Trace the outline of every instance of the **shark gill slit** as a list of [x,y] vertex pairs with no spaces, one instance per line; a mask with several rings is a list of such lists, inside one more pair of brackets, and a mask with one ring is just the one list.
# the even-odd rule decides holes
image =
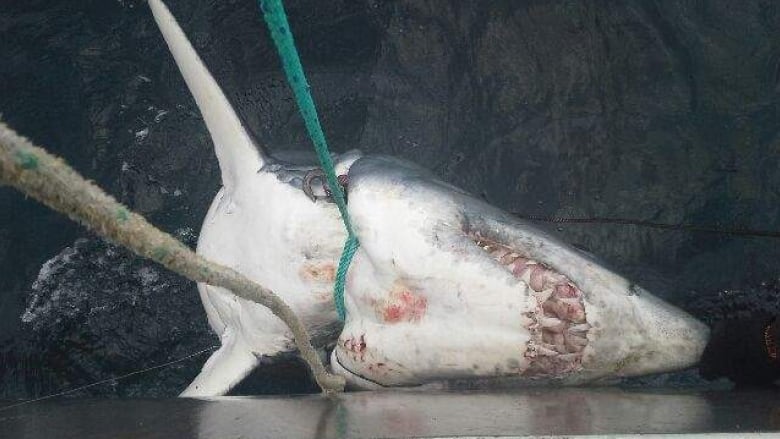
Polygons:
[[527,257],[515,250],[498,242],[485,238],[477,232],[469,234],[470,239],[491,257],[495,261],[511,272],[513,276],[527,285],[533,296],[534,306],[522,316],[523,324],[529,331],[531,337],[527,343],[525,356],[529,363],[528,367],[518,372],[529,377],[559,376],[579,371],[582,367],[583,352],[588,343],[587,337],[590,326],[587,321],[582,291],[570,279],[546,265]]

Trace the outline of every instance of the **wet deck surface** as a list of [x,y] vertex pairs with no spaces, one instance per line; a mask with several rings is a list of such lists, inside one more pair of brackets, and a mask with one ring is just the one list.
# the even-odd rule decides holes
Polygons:
[[423,437],[494,436],[684,433],[727,433],[780,432],[780,393],[773,391],[729,391],[625,390],[611,389],[531,389],[507,392],[441,393],[394,392],[376,393],[351,393],[332,399],[316,396],[246,398],[238,397],[209,400],[81,400],[45,401],[0,410],[0,438],[158,438],[191,437],[206,438],[273,437],[306,438]]

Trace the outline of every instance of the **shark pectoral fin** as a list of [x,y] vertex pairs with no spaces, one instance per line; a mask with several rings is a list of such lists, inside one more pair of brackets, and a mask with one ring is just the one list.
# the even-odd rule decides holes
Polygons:
[[248,375],[259,363],[259,359],[239,337],[232,333],[224,336],[221,348],[214,352],[204,365],[202,370],[189,386],[181,393],[179,397],[209,397],[225,395],[231,389]]
[[173,16],[161,0],[148,0],[155,20],[200,111],[211,135],[219,162],[224,186],[230,191],[242,179],[254,174],[267,162],[223,92],[202,61]]

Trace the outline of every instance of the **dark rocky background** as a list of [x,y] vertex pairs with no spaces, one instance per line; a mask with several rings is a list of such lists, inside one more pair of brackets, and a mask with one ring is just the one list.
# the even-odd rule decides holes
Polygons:
[[[780,222],[780,4],[774,0],[624,1],[466,1],[288,0],[288,11],[331,146],[400,155],[432,168],[442,177],[512,212],[565,217],[624,217],[663,222],[779,230]],[[74,167],[159,226],[193,245],[208,203],[219,187],[219,175],[208,134],[144,2],[128,0],[0,0],[0,114],[14,128],[68,160]],[[68,221],[5,187],[0,193],[0,399],[34,397],[110,378],[184,357],[217,344],[207,326],[194,285],[100,241]],[[566,239],[606,259],[663,297],[707,321],[767,309],[778,311],[780,240],[608,225],[558,225]],[[169,0],[172,10],[262,145],[273,151],[308,144],[254,0],[189,2]],[[194,377],[208,352],[174,365],[95,386],[78,393],[125,396],[172,396]],[[305,392],[313,389],[302,366],[291,360],[253,375],[236,393]],[[648,380],[649,384],[680,385],[698,380],[692,373]]]

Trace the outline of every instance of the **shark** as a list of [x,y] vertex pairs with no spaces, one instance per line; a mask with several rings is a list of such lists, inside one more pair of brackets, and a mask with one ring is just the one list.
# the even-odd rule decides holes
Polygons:
[[[337,175],[348,193],[348,212],[361,245],[349,269],[345,289],[346,320],[339,322],[331,293],[346,233],[336,205],[328,201],[327,189],[312,183],[320,169],[311,154],[271,155],[256,142],[162,0],[148,0],[153,16],[210,132],[223,182],[204,220],[197,245],[198,254],[235,269],[281,296],[302,319],[318,349],[330,349],[330,367],[356,389],[406,388],[461,381],[490,381],[515,384],[577,385],[684,369],[697,364],[709,338],[709,327],[612,270],[606,264],[531,223],[518,218],[442,180],[425,168],[399,158],[353,151],[333,156]],[[200,283],[198,289],[209,323],[222,342],[181,397],[222,396],[267,359],[295,350],[290,331],[263,306],[242,299],[223,289]]]

